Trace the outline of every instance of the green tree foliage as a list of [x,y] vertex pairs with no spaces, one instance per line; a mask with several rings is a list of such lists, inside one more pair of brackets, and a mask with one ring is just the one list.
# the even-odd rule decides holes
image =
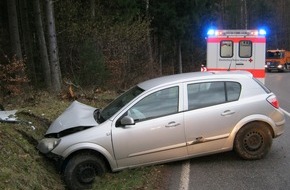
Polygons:
[[142,18],[141,10],[136,1],[118,1],[113,3],[109,1],[96,1],[97,4],[95,12],[95,18],[93,18],[88,10],[90,5],[88,2],[82,1],[61,1],[56,8],[58,13],[57,18],[58,23],[57,27],[61,32],[59,36],[59,42],[62,67],[67,78],[81,84],[99,87],[105,86],[105,82],[109,82],[115,88],[125,88],[129,82],[141,80],[145,73],[142,68],[146,67],[146,63],[148,59],[148,54],[145,50],[144,44],[146,43],[146,30],[149,26],[149,22],[144,18]]
[[189,71],[196,70],[205,59],[205,46],[204,33],[205,27],[209,25],[210,22],[215,22],[214,15],[216,12],[216,1],[204,0],[190,0],[180,1],[160,0],[160,1],[151,1],[151,8],[152,26],[154,33],[158,38],[158,42],[157,46],[164,62],[163,67],[167,68],[172,67],[164,73],[173,73],[177,71],[175,63],[177,62],[178,51],[177,50],[178,44],[181,44],[182,57],[184,61],[183,66],[185,67],[184,72]]
[[107,71],[105,67],[104,61],[104,57],[98,47],[96,47],[92,40],[87,40],[82,44],[81,44],[79,56],[80,63],[79,66],[80,70],[79,75],[74,75],[74,80],[79,84],[83,86],[91,86],[92,84],[96,86],[100,86],[104,85],[104,81],[107,77]]
[[134,83],[145,79],[150,69],[147,64],[149,60],[148,53],[145,45],[147,41],[146,40],[146,30],[149,25],[148,22],[141,20],[133,21],[120,22],[113,24],[108,28],[103,28],[103,47],[105,57],[105,61],[111,73],[109,81],[113,83],[117,89],[120,88],[127,88]]
[[[161,75],[200,70],[200,65],[205,62],[206,54],[206,31],[210,26],[222,29],[251,29],[266,26],[269,32],[267,39],[268,47],[290,49],[290,31],[289,12],[287,8],[290,4],[288,0],[275,1],[251,0],[150,0],[90,0],[86,1],[76,0],[63,0],[59,1],[53,1],[57,40],[57,45],[59,52],[59,62],[63,79],[67,79],[78,85],[96,88],[124,89],[142,80]],[[29,69],[28,75],[34,86],[38,87],[48,79],[42,75],[46,72],[49,76],[50,70],[42,66],[43,57],[37,42],[40,35],[35,17],[38,15],[44,26],[47,24],[48,16],[45,12],[45,1],[33,0],[40,3],[40,14],[35,13],[33,6],[26,0],[20,1],[14,0],[18,16],[19,34],[23,57],[28,56],[25,63]],[[0,5],[0,64],[9,64],[4,56],[13,54],[8,26],[13,15],[6,9],[9,1],[1,0]],[[43,27],[43,33],[47,39],[48,29]]]

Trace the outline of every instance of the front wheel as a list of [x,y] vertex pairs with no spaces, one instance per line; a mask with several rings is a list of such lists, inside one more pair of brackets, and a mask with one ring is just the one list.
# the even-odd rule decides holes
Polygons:
[[234,148],[235,150],[238,154],[240,156],[244,159],[253,160],[257,159],[261,159],[266,156],[270,149],[272,144],[272,137],[271,132],[268,127],[261,123],[257,122],[252,122],[241,128],[238,132],[235,138],[234,143]]
[[92,185],[95,180],[96,177],[99,177],[106,172],[106,168],[104,162],[98,157],[92,154],[80,154],[71,158],[65,168],[64,173],[64,179],[68,188],[69,189],[73,190],[74,189],[88,189],[92,188]]

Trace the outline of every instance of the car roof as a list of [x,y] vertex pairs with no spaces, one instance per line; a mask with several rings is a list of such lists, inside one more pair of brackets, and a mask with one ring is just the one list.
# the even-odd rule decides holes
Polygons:
[[156,87],[161,86],[184,82],[201,80],[218,79],[223,79],[228,78],[226,79],[233,78],[231,79],[238,78],[252,78],[253,76],[250,72],[244,71],[211,71],[209,72],[194,72],[178,74],[170,75],[156,78],[145,81],[138,84],[139,87],[145,90],[148,90]]

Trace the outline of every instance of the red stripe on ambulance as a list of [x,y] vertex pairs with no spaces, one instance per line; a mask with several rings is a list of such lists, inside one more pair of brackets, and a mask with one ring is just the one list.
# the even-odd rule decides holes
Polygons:
[[[207,41],[207,43],[218,43],[222,41],[229,40],[235,42],[233,43],[238,43],[242,40],[247,40],[247,38],[208,38]],[[266,39],[264,38],[249,38],[249,40],[250,40],[254,43],[266,43]]]
[[[231,69],[231,71],[238,70],[244,70],[249,72],[252,73],[255,78],[265,78],[265,69]],[[225,69],[221,68],[208,68],[207,71],[228,71],[228,69],[224,68]]]

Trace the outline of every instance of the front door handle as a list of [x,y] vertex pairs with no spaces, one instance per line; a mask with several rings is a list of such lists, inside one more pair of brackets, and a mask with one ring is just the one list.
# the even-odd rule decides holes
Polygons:
[[221,115],[223,116],[226,116],[235,114],[235,111],[229,110],[224,111]]

